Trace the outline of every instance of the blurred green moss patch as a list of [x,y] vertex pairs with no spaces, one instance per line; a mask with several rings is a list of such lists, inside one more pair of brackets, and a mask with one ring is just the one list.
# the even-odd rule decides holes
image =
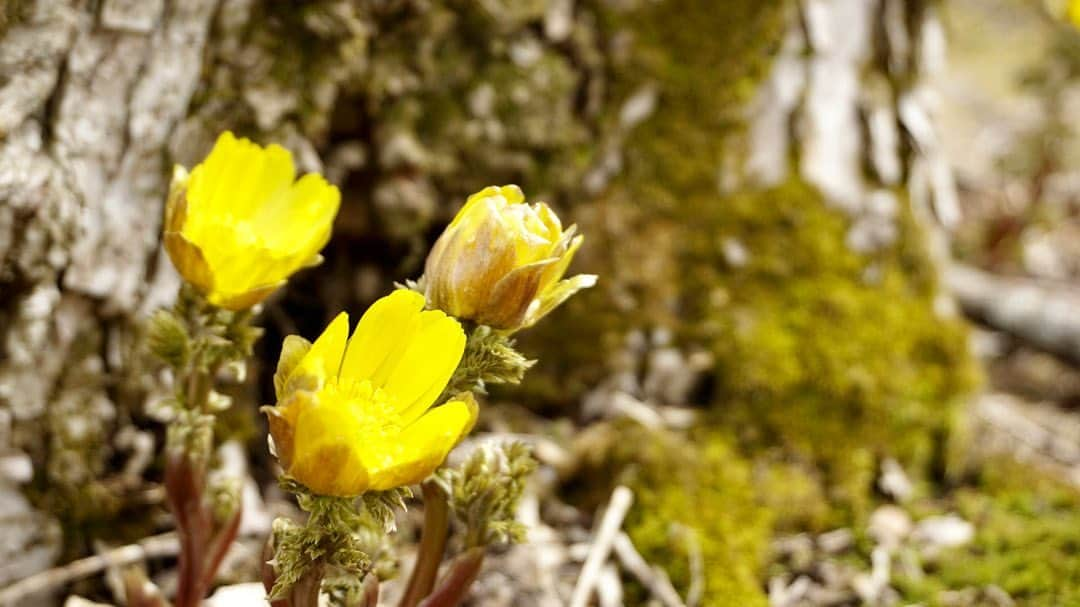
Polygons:
[[918,579],[901,578],[898,585],[906,600],[922,602],[931,606],[941,605],[940,592],[949,589],[981,589],[993,584],[1005,591],[1020,605],[1031,607],[1051,607],[1080,604],[1080,493],[1076,488],[1024,465],[1004,458],[985,464],[975,484],[961,488],[950,497],[947,505],[975,525],[976,535],[973,544],[944,553],[924,566],[927,574]]
[[[702,584],[703,605],[767,606],[767,601],[759,575],[767,554],[772,522],[771,512],[757,503],[750,462],[739,455],[722,435],[700,431],[687,436],[672,432],[649,429],[630,423],[620,423],[594,430],[596,458],[577,475],[573,485],[586,508],[601,504],[615,484],[625,484],[633,490],[636,498],[623,527],[647,562],[661,564],[675,587],[684,597],[695,583]],[[643,604],[647,595],[644,589],[632,585],[628,604]]]

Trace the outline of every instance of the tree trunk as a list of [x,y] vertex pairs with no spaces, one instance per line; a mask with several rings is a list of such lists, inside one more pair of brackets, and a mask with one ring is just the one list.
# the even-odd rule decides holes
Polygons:
[[[169,146],[198,84],[215,2],[107,1],[100,4],[44,0],[18,3],[8,9],[11,21],[0,36],[0,257],[0,450],[8,456],[5,499],[20,503],[19,508],[4,508],[4,536],[23,524],[15,517],[34,516],[12,484],[30,481],[36,504],[69,522],[85,522],[117,514],[111,499],[130,500],[133,492],[145,489],[142,473],[152,454],[153,437],[132,425],[132,416],[140,414],[142,388],[129,355],[139,319],[147,310],[169,301],[178,281],[157,249]],[[35,524],[40,533],[3,546],[1,584],[42,567],[60,552],[54,525]],[[119,471],[106,467],[117,456],[128,463]]]
[[937,3],[929,0],[807,0],[801,2],[798,18],[789,28],[771,74],[750,109],[749,151],[743,168],[750,182],[768,186],[783,182],[793,172],[821,189],[829,202],[853,219],[846,243],[863,254],[896,244],[899,231],[896,221],[901,212],[899,196],[910,196],[912,211],[928,226],[952,227],[958,220],[957,195],[950,168],[939,144],[928,102],[933,94],[924,79],[943,68],[945,40]]

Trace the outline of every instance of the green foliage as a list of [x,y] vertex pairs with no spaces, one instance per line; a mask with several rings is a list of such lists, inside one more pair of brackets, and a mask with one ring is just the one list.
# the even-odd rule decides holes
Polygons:
[[986,464],[978,484],[956,491],[951,505],[962,516],[975,524],[977,532],[973,544],[946,553],[926,565],[929,575],[920,579],[901,579],[900,588],[908,602],[919,602],[931,606],[940,605],[937,596],[941,590],[996,585],[1003,589],[1021,605],[1039,607],[1080,604],[1080,495],[1075,488],[1015,462],[1000,460]]
[[537,465],[528,446],[517,441],[498,445],[484,445],[477,447],[465,462],[458,467],[441,469],[436,477],[449,497],[449,503],[453,513],[465,528],[465,549],[499,543],[519,543],[525,539],[526,529],[515,518],[517,507],[526,484]]
[[369,492],[358,498],[347,498],[315,495],[293,480],[286,478],[281,482],[284,489],[296,495],[299,507],[310,515],[304,525],[299,525],[285,518],[275,519],[273,533],[275,582],[270,596],[280,598],[286,596],[290,589],[305,576],[314,575],[320,579],[325,576],[331,579],[346,578],[361,580],[385,559],[385,544],[382,540],[393,527],[395,509],[405,509],[404,500],[412,495],[406,487],[385,492]]
[[198,463],[203,466],[207,465],[213,449],[215,415],[198,410],[176,406],[171,408],[171,416],[166,429],[166,444],[168,451],[177,450],[187,453]]
[[255,343],[262,334],[262,329],[252,324],[254,314],[253,310],[231,311],[213,306],[192,286],[186,283],[181,286],[177,299],[172,309],[162,309],[155,312],[150,321],[147,331],[150,351],[178,372],[209,372],[240,363],[251,357]]
[[469,333],[462,359],[442,395],[448,397],[467,391],[485,395],[487,385],[502,384],[519,384],[528,370],[536,362],[526,358],[514,348],[515,341],[507,335],[484,325],[478,325]]
[[[704,606],[740,605],[748,607],[767,604],[758,576],[765,554],[771,526],[771,514],[756,503],[749,462],[739,456],[724,437],[716,433],[700,432],[688,437],[626,425],[619,428],[614,436],[608,460],[588,482],[608,487],[614,478],[635,490],[635,501],[624,527],[648,562],[662,564],[678,590],[685,594],[692,581],[692,563],[696,553],[700,554],[704,575]],[[610,469],[622,471],[613,476]]]

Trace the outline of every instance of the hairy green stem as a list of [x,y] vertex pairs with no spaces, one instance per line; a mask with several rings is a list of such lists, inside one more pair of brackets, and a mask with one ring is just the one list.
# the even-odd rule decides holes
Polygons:
[[447,572],[432,593],[420,603],[419,607],[457,607],[464,600],[481,569],[485,555],[485,547],[474,547],[461,554],[451,563]]
[[416,562],[408,583],[407,588],[400,602],[400,607],[416,607],[431,591],[435,583],[440,565],[443,559],[449,531],[449,507],[446,493],[434,482],[428,479],[422,485],[424,508],[424,522]]
[[196,356],[192,363],[192,368],[189,372],[185,396],[187,400],[185,404],[189,409],[204,411],[209,395],[211,388],[211,378],[210,373],[199,369],[199,356]]
[[321,560],[312,564],[289,590],[288,603],[291,607],[318,607],[320,590],[325,571],[325,567]]
[[380,590],[380,583],[378,577],[370,574],[364,584],[364,595],[362,601],[362,607],[378,607],[379,594]]
[[[175,521],[180,541],[177,590],[174,602],[176,607],[198,607],[211,587],[218,568],[238,530],[241,511],[239,506],[224,520],[218,521],[206,494],[207,466],[212,450],[211,441],[202,437],[213,429],[205,427],[204,415],[209,413],[209,402],[214,380],[223,361],[207,359],[207,351],[197,347],[187,365],[187,373],[182,382],[180,399],[189,414],[176,423],[189,424],[185,431],[172,434],[178,438],[167,443],[165,482],[167,501]],[[179,302],[175,314],[186,321],[189,336],[202,324],[197,319],[180,315]]]

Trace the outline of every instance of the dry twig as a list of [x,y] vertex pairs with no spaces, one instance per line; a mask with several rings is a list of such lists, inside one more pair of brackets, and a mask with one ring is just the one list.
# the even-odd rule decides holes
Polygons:
[[624,568],[631,574],[665,607],[686,607],[665,572],[657,567],[651,566],[638,552],[631,539],[625,532],[619,532],[614,541],[613,548],[616,556]]
[[147,538],[136,543],[112,549],[100,554],[74,561],[63,566],[47,570],[20,580],[0,590],[0,607],[14,607],[30,596],[63,586],[79,579],[96,574],[110,567],[121,567],[152,558],[174,556],[179,553],[179,542],[174,531]]
[[569,603],[569,607],[585,607],[592,592],[601,574],[603,566],[610,554],[613,544],[625,517],[633,501],[633,492],[625,486],[618,486],[614,491],[598,528]]

